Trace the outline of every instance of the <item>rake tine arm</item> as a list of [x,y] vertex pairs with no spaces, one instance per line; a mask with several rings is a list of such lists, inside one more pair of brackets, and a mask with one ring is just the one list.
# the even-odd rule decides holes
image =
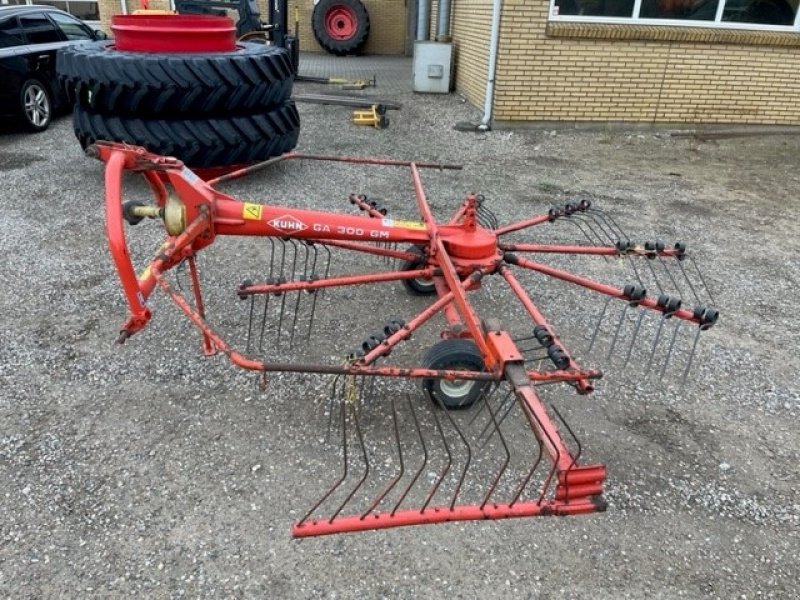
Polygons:
[[485,507],[495,490],[507,468],[511,458],[511,455],[507,444],[500,428],[500,424],[497,420],[494,412],[487,401],[487,408],[491,417],[491,420],[494,426],[494,431],[496,431],[503,447],[505,455],[505,458],[503,463],[493,479],[491,484],[480,506],[481,510]]
[[511,252],[524,252],[548,254],[585,255],[614,256],[619,255],[619,250],[614,246],[562,245],[530,244],[523,243],[512,244],[499,243],[498,246],[502,251]]
[[[555,334],[552,328],[542,314],[529,297],[518,280],[507,266],[504,265],[499,268],[501,274],[509,286],[518,298],[536,325],[545,329],[552,339],[554,345],[558,345],[561,349],[566,358],[568,367],[575,370],[580,371],[581,369],[577,362],[575,361]],[[579,379],[576,383],[578,392],[584,394],[589,393],[593,391],[593,387],[587,379]]]
[[[624,290],[594,281],[588,278],[577,275],[507,253],[504,258],[507,262],[560,280],[565,281],[620,300],[627,301]],[[671,313],[674,317],[701,325],[700,319],[690,310],[682,308]],[[654,298],[646,297],[639,302],[639,306],[647,308],[657,312],[665,313],[666,311]]]
[[394,516],[424,470],[428,462],[428,453],[427,448],[413,404],[412,398],[408,394],[407,398],[414,425],[420,442],[423,453],[423,461],[415,473],[393,508],[390,514]]
[[375,509],[383,500],[402,478],[405,472],[402,448],[399,431],[395,398],[392,396],[391,403],[392,416],[395,442],[397,447],[400,467],[399,473],[390,481],[381,493],[361,516],[362,520],[375,510]]
[[363,436],[359,422],[357,410],[353,404],[351,411],[358,441],[362,451],[362,457],[365,466],[363,474],[355,486],[333,514],[328,521],[329,524],[333,523],[336,518],[350,501],[367,479],[370,471],[370,467],[368,455],[366,447],[364,443]]
[[372,246],[365,243],[343,241],[331,240],[310,240],[325,247],[329,246],[380,256],[406,261],[413,260],[419,256],[412,252],[401,251],[390,248]]
[[301,281],[290,281],[283,283],[263,284],[248,284],[237,288],[236,292],[239,297],[244,298],[248,296],[260,294],[277,294],[300,291],[310,292],[326,288],[386,282],[391,282],[419,278],[430,278],[434,276],[436,269],[432,267],[402,272],[395,271],[365,275],[357,275]]
[[543,214],[524,220],[505,225],[496,229],[495,232],[498,237],[505,234],[550,222],[554,219],[548,214]]

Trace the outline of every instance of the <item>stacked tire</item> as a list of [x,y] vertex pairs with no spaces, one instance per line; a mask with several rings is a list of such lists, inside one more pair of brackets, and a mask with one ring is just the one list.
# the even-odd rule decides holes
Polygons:
[[299,134],[299,115],[291,96],[294,71],[289,54],[285,49],[259,44],[239,43],[234,51],[203,54],[169,54],[117,51],[112,42],[105,41],[65,47],[58,55],[59,84],[75,106],[73,118],[75,133],[83,148],[99,140],[122,142],[142,146],[157,154],[176,157],[193,167],[225,166],[259,161],[290,151],[296,146]]

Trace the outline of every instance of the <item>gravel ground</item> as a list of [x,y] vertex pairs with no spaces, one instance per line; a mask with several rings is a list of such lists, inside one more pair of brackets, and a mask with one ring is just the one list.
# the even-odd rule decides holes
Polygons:
[[[702,339],[686,388],[604,363],[604,352],[586,362],[607,372],[594,395],[580,398],[560,389],[557,401],[583,443],[587,459],[608,465],[608,512],[591,516],[448,524],[301,540],[290,539],[290,524],[315,502],[336,466],[336,452],[325,445],[324,379],[275,376],[266,394],[259,393],[251,376],[199,354],[197,335],[160,294],[153,298],[153,324],[122,347],[112,344],[126,311],[104,240],[101,164],[84,158],[64,117],[39,136],[5,131],[0,138],[0,253],[0,277],[5,283],[0,304],[0,596],[11,598],[80,597],[469,598],[697,598],[795,598],[800,577],[800,495],[798,491],[800,330],[792,298],[800,281],[796,160],[800,137],[755,137],[704,143],[652,133],[554,131],[457,133],[452,124],[479,116],[457,97],[406,96],[387,131],[352,127],[345,108],[302,105],[301,151],[463,162],[465,171],[425,174],[432,205],[443,219],[470,189],[484,194],[502,222],[539,212],[574,195],[588,195],[634,232],[635,239],[686,239],[696,251],[723,317]],[[348,193],[359,192],[384,197],[396,217],[414,218],[409,180],[402,170],[289,162],[223,189],[245,199],[349,212]],[[392,316],[411,316],[425,304],[396,286],[378,296],[332,295],[317,308],[318,341],[295,356],[339,356]],[[244,276],[262,276],[266,246],[225,239],[201,260],[206,290],[223,329],[241,327],[247,311],[233,299],[233,289]],[[585,345],[587,328],[603,303],[588,294],[539,278],[523,279],[567,342]],[[483,311],[516,323],[511,305],[494,283],[487,285]],[[149,223],[131,232],[134,255],[145,256],[158,241],[158,228]],[[577,271],[618,280],[615,264],[585,259],[568,263]],[[380,387],[369,414],[385,414],[392,386]],[[389,421],[373,418],[369,433],[391,439]],[[552,228],[541,233],[547,239],[572,239],[577,230]],[[423,334],[410,345],[412,358],[429,340]]]

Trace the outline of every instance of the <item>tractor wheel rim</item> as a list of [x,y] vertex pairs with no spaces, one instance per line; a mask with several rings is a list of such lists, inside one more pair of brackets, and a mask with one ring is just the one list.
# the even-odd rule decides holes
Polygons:
[[468,396],[476,382],[472,380],[456,380],[450,381],[442,379],[440,383],[440,388],[442,393],[453,399],[462,399]]
[[32,85],[27,88],[24,97],[24,108],[26,116],[30,123],[35,126],[39,127],[46,123],[49,118],[50,113],[49,104],[46,94],[42,87],[36,85]]
[[325,32],[332,38],[336,40],[347,40],[351,38],[355,35],[358,25],[358,19],[354,10],[348,6],[342,5],[334,5],[328,11],[325,16]]

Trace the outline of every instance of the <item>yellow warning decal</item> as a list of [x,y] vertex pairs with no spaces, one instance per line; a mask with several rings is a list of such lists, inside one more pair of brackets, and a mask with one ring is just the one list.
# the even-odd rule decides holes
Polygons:
[[143,280],[148,278],[149,277],[151,272],[151,268],[149,264],[141,273],[138,278],[139,280]]
[[399,227],[409,229],[421,230],[425,230],[427,228],[423,222],[394,220],[393,225],[395,227]]
[[263,208],[263,205],[250,203],[244,203],[243,208],[242,215],[244,219],[249,220],[261,220]]

